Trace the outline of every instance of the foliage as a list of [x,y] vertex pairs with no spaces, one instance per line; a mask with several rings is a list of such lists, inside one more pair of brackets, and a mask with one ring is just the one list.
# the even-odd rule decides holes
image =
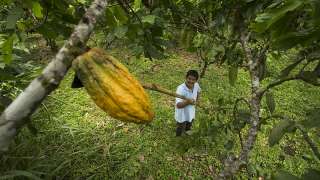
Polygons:
[[[311,133],[311,137],[315,139],[315,132],[319,127],[319,105],[317,92],[308,85],[320,86],[320,56],[319,37],[320,23],[319,2],[315,0],[241,0],[217,1],[203,0],[199,1],[183,0],[146,1],[138,0],[130,1],[120,0],[111,2],[105,13],[105,19],[97,26],[94,41],[101,42],[98,46],[111,47],[128,47],[134,56],[161,59],[165,63],[171,46],[182,47],[191,52],[196,52],[201,59],[200,65],[203,69],[213,63],[230,70],[221,72],[228,74],[228,79],[232,87],[225,84],[226,80],[221,82],[215,78],[215,74],[211,72],[202,81],[207,87],[213,98],[218,91],[220,97],[213,100],[206,97],[211,107],[207,111],[208,116],[201,117],[199,121],[199,137],[206,136],[200,141],[207,148],[212,151],[214,157],[220,155],[224,158],[228,155],[241,151],[242,139],[242,134],[249,132],[252,115],[252,111],[248,111],[249,106],[239,107],[236,102],[232,113],[221,109],[216,110],[214,104],[218,104],[218,108],[230,106],[239,99],[256,95],[249,91],[250,79],[245,75],[244,69],[251,73],[257,69],[262,88],[266,88],[265,103],[258,103],[258,108],[261,112],[258,118],[265,121],[259,129],[258,148],[267,142],[259,137],[270,133],[268,144],[278,149],[285,139],[298,139],[294,130],[298,127]],[[13,97],[16,93],[9,95],[12,89],[19,89],[29,74],[36,74],[39,64],[34,67],[29,62],[27,56],[32,48],[25,45],[29,37],[35,34],[41,34],[53,51],[57,50],[60,42],[68,38],[74,25],[79,21],[90,1],[82,0],[46,0],[42,1],[34,0],[7,0],[1,2],[0,17],[0,43],[1,49],[0,64],[1,84],[0,91],[2,108],[8,101],[8,97]],[[124,174],[128,177],[139,177],[147,168],[137,162],[137,157],[127,156],[125,150],[127,139],[123,138],[119,141],[120,151],[110,151],[114,153],[120,152],[122,158],[103,166],[116,168],[106,170],[120,172],[110,178],[117,178]],[[265,176],[261,166],[270,167],[270,171],[284,167],[290,170],[293,175],[283,171],[276,174],[274,178],[285,178],[303,175],[302,169],[313,168],[311,162],[299,169],[299,173],[294,173],[291,163],[281,162],[275,165],[268,161],[264,165],[261,159],[257,158],[249,161],[261,162],[247,167],[249,173],[243,176],[258,175]],[[149,75],[143,79],[167,84],[173,90],[173,82],[179,81],[176,74],[168,72],[158,73],[162,76],[154,76]],[[288,78],[303,80],[303,84],[288,84],[295,89],[285,88],[274,88],[278,83],[286,82]],[[131,62],[138,75],[144,74],[144,67],[154,63],[136,60],[138,62]],[[77,160],[61,161],[57,169],[47,168],[48,171],[58,172],[63,166],[68,166],[70,162],[77,163]],[[22,171],[8,173],[31,177],[35,174],[41,176],[41,172],[30,173]],[[183,66],[175,61],[161,66],[172,67],[189,68],[195,65]],[[251,57],[252,62],[259,62],[256,69],[248,69],[248,61]],[[195,144],[196,140],[185,143],[181,151],[188,149]],[[170,117],[163,112],[168,111],[168,107],[161,108],[157,107],[164,119]],[[98,151],[86,148],[89,158]],[[272,120],[277,117],[277,113],[281,113],[280,122],[276,123]],[[219,146],[220,154],[212,148],[214,142]],[[86,146],[82,146],[78,149],[70,144],[80,154]],[[161,167],[175,167],[171,161]],[[127,161],[133,165],[129,167],[117,161],[123,162]],[[178,177],[175,170],[169,170],[169,174]],[[162,159],[167,157],[151,155],[155,159]],[[89,170],[89,174],[94,172],[99,168],[95,167]],[[143,143],[144,138],[136,140],[137,144]],[[222,138],[211,142],[212,136]],[[175,69],[174,72],[183,76],[181,71]],[[136,147],[129,146],[128,150],[133,151]],[[309,151],[303,146],[298,146],[304,151]],[[152,127],[149,132],[155,131],[157,127]],[[297,159],[300,162],[304,162],[303,158]],[[163,124],[159,123],[160,127],[167,127]],[[161,97],[154,94],[155,99]],[[318,174],[311,170],[310,174]],[[82,172],[74,172],[76,176]],[[238,136],[241,142],[236,142]],[[105,142],[113,139],[106,138]],[[150,161],[151,165],[157,164]],[[307,94],[313,91],[313,95]],[[78,129],[77,133],[83,132]],[[68,127],[70,132],[74,131]]]
[[[149,91],[156,114],[154,121],[149,126],[139,126],[132,124],[124,124],[109,117],[93,103],[83,89],[70,89],[74,73],[70,72],[57,91],[49,97],[45,103],[48,111],[42,108],[33,116],[32,122],[39,132],[36,137],[24,128],[14,143],[20,146],[12,146],[12,149],[1,158],[0,165],[1,175],[13,175],[13,170],[28,172],[15,174],[17,178],[33,177],[25,175],[31,174],[40,178],[89,178],[128,179],[155,178],[166,179],[189,178],[210,179],[222,169],[222,162],[227,155],[241,151],[241,146],[237,136],[229,125],[233,121],[232,114],[232,109],[220,110],[209,110],[209,114],[203,109],[197,109],[197,117],[193,129],[194,135],[178,139],[174,138],[175,128],[172,105],[174,98],[163,95],[157,92]],[[300,177],[308,168],[319,169],[319,164],[301,139],[295,139],[294,134],[288,134],[274,147],[270,148],[267,143],[269,133],[275,121],[270,121],[267,125],[263,126],[250,162],[252,166],[253,177],[262,176],[266,177],[271,176],[273,171],[281,169]],[[153,72],[148,70],[159,61],[148,61],[144,58],[137,59],[133,56],[126,61],[124,50],[115,48],[113,55],[119,59],[142,81],[156,83],[173,90],[184,80],[185,69],[197,69],[197,62],[191,61],[191,57],[182,56],[183,52],[170,54],[170,58],[164,59],[160,67]],[[247,95],[250,91],[248,84],[249,78],[246,72],[240,69],[238,73],[238,80],[234,87],[228,85],[227,68],[215,68],[209,71],[206,77],[201,84],[203,102],[212,106],[226,108],[233,106],[234,100]],[[276,113],[293,114],[301,118],[306,115],[299,113],[303,107],[311,107],[319,103],[319,92],[315,87],[305,86],[298,82],[292,82],[278,89],[274,94],[277,105]],[[290,143],[292,138],[295,143],[295,156],[287,155],[282,147]],[[242,171],[236,176],[247,180],[249,176],[246,171]],[[239,111],[248,109],[245,103],[239,103]],[[311,158],[307,160],[300,158],[306,153]],[[303,93],[300,88],[308,89],[308,93]],[[274,65],[278,65],[279,61],[274,61]],[[246,131],[246,125],[241,131]],[[229,148],[232,140],[233,147]],[[316,98],[316,102],[309,100]],[[280,159],[284,155],[284,160]]]

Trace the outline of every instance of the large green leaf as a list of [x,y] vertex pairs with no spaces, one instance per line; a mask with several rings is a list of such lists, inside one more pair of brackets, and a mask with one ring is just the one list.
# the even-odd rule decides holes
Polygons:
[[190,30],[188,31],[187,32],[185,42],[185,44],[184,44],[186,48],[191,48],[192,47],[192,43],[194,38],[194,33],[195,35],[194,31]]
[[298,0],[288,0],[286,1],[281,1],[283,2],[279,5],[275,7],[270,8],[270,7],[263,13],[258,15],[255,20],[255,24],[254,22],[251,27],[257,32],[264,32],[270,28],[270,27],[287,13],[290,11],[294,11],[296,9],[300,7],[304,4],[304,1]]
[[134,0],[133,9],[136,11],[140,9],[142,4],[142,0]]
[[268,109],[272,115],[274,113],[276,105],[275,102],[273,94],[271,91],[267,91],[266,94],[266,102]]
[[229,79],[229,82],[231,86],[234,86],[237,80],[238,71],[238,67],[236,66],[230,66],[229,69],[229,75],[228,73],[229,77],[228,75]]
[[234,146],[234,141],[230,140],[229,140],[224,144],[224,148],[227,150],[231,150]]
[[16,22],[22,17],[23,13],[23,9],[21,7],[17,6],[15,8],[11,9],[6,19],[7,24],[6,25],[6,29],[14,29],[16,25]]
[[298,177],[293,175],[286,171],[281,170],[279,171],[278,171],[274,174],[273,174],[271,179],[274,180],[299,180],[299,178]]
[[285,133],[289,132],[292,128],[294,125],[295,127],[295,122],[290,120],[284,119],[277,123],[279,124],[274,125],[273,129],[272,129],[268,140],[270,148],[271,147],[278,143],[281,139]]
[[43,18],[42,9],[43,9],[39,2],[33,1],[32,4],[32,10],[34,15],[38,18]]
[[128,20],[128,18],[124,10],[119,6],[115,6],[113,9],[114,16],[115,16],[119,23],[120,24],[122,25],[123,24],[127,22]]
[[108,26],[113,28],[117,26],[117,21],[113,13],[111,8],[107,8],[105,12],[106,24],[107,22]]
[[288,49],[300,44],[301,45],[306,45],[314,41],[319,39],[320,37],[318,36],[319,32],[318,30],[313,30],[313,29],[309,31],[295,32],[287,32],[279,36],[275,36],[273,42],[274,47],[276,48],[285,49],[283,50]]
[[123,38],[126,34],[128,30],[128,27],[126,26],[120,26],[116,28],[115,27],[114,35],[118,38]]
[[300,78],[306,82],[312,84],[316,84],[320,83],[320,79],[317,74],[316,72],[312,71],[302,71],[300,74]]
[[266,61],[261,62],[263,63],[259,63],[259,69],[258,67],[259,71],[259,78],[261,82],[266,76],[267,72],[267,65]]
[[17,35],[13,34],[12,35],[8,37],[8,38],[2,45],[2,55],[4,63],[9,64],[12,60],[12,55],[13,43],[16,36]]
[[239,130],[238,131],[244,128],[246,124],[250,122],[250,118],[251,116],[249,111],[248,110],[240,109],[238,110],[237,111],[235,115],[236,116],[232,124],[235,130]]
[[306,118],[301,124],[306,128],[311,128],[320,127],[320,108],[316,108],[309,110],[306,114]]
[[146,15],[148,16],[143,16],[142,18],[142,22],[145,23],[147,23],[153,25],[155,22],[156,16],[154,15]]
[[145,55],[148,57],[159,59],[163,58],[164,56],[162,52],[161,51],[160,52],[158,48],[153,45],[155,44],[146,44],[144,48],[145,52]]

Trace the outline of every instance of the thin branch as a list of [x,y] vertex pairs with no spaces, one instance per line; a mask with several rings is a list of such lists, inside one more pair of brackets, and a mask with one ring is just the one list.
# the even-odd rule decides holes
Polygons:
[[209,66],[209,63],[206,61],[204,61],[204,65],[202,69],[201,70],[200,74],[200,78],[201,80],[204,76],[208,66]]
[[[249,108],[250,110],[250,103],[244,98],[240,98],[236,99],[233,109],[233,117],[235,122],[237,118],[236,118],[238,110],[238,103],[242,101],[244,101]],[[239,129],[238,134],[240,142],[241,148],[242,150],[243,148],[243,140],[241,134],[241,129]]]
[[168,94],[167,95],[179,98],[186,100],[191,100],[189,99],[184,96],[171,92],[171,91],[159,86],[160,85],[155,84],[151,84],[145,83],[141,86],[143,86],[143,88],[150,90],[156,91],[164,94]]
[[269,90],[269,89],[282,84],[282,83],[293,80],[297,80],[300,79],[299,75],[295,75],[297,76],[292,76],[283,78],[277,81],[275,81],[267,85],[268,86],[264,88],[259,90],[258,94],[260,94],[262,96],[265,92]]
[[[145,89],[156,91],[170,96],[180,98],[186,100],[191,100],[184,96],[174,93],[173,92],[158,85],[153,83],[152,84],[148,83],[143,83],[142,86]],[[208,107],[201,105],[198,103],[196,103],[196,106],[203,109],[208,110],[216,110],[233,109],[231,108],[225,107],[221,108],[223,107]]]

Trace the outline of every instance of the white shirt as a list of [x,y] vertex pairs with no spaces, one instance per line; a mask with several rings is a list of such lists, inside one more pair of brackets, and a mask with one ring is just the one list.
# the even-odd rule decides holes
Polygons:
[[[175,109],[175,120],[180,123],[187,121],[190,122],[195,118],[195,106],[193,105],[188,105],[183,108],[177,108],[177,106],[176,106],[179,102],[183,102],[185,100],[178,98],[176,98]],[[201,91],[201,89],[198,83],[195,83],[193,89],[194,90],[189,89],[184,82],[183,84],[179,85],[176,92],[178,94],[187,97],[187,98],[196,100],[199,92]]]

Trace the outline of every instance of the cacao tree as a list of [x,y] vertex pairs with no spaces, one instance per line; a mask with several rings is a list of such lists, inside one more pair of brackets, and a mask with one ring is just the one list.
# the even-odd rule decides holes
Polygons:
[[[207,68],[210,64],[224,65],[228,68],[230,84],[234,86],[237,82],[238,69],[244,69],[250,76],[251,91],[250,96],[235,100],[234,113],[234,124],[240,125],[235,128],[240,135],[242,147],[240,154],[226,158],[224,170],[219,174],[219,178],[228,178],[235,175],[241,168],[247,167],[249,158],[261,126],[273,118],[282,119],[271,131],[269,139],[270,147],[279,142],[285,133],[291,133],[300,132],[318,159],[319,153],[316,143],[308,136],[308,130],[318,127],[319,121],[319,108],[311,109],[306,119],[296,120],[275,114],[276,105],[273,94],[274,88],[288,81],[297,80],[316,86],[320,86],[319,31],[320,21],[319,2],[315,0],[300,1],[296,0],[231,0],[227,1],[193,0],[158,0],[148,1],[136,0],[132,1],[126,0],[110,1],[108,7],[104,10],[107,1],[97,0],[86,11],[89,1],[38,1],[34,0],[24,1],[7,0],[2,2],[0,15],[2,20],[1,28],[2,45],[0,67],[7,67],[13,59],[17,42],[24,42],[23,37],[31,33],[40,33],[54,51],[59,47],[58,41],[69,39],[59,51],[53,60],[36,80],[31,83],[27,88],[2,114],[0,118],[0,149],[7,149],[9,142],[46,96],[57,87],[70,66],[73,59],[84,51],[88,39],[98,16],[105,15],[97,25],[95,30],[104,32],[106,38],[104,42],[106,48],[116,41],[124,43],[134,51],[136,55],[144,55],[151,59],[161,59],[166,55],[165,50],[171,46],[179,44],[189,51],[198,53],[200,58],[201,76],[203,77]],[[267,56],[286,53],[293,49],[297,52],[292,59],[292,63],[282,70],[279,77],[269,76]],[[261,110],[263,97],[265,97],[270,116],[262,117]],[[287,172],[278,172],[276,178],[291,177]],[[242,111],[237,107],[241,100],[249,110]],[[241,131],[245,126],[250,126],[243,140]],[[305,174],[306,177],[316,171],[311,170]],[[266,78],[274,80],[267,84]],[[9,74],[7,69],[3,74]],[[80,24],[76,25],[80,19]]]

